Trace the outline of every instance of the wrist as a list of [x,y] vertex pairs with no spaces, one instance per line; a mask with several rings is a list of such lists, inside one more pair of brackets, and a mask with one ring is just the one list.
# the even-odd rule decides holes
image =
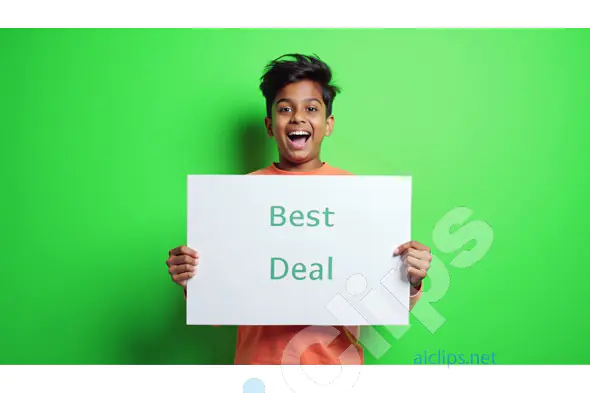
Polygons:
[[411,283],[410,281],[410,291],[412,295],[413,295],[421,291],[422,287],[422,281],[417,282],[419,283]]

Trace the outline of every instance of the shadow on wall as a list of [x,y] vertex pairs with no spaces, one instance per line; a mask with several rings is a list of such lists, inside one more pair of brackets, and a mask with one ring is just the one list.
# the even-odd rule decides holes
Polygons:
[[[168,311],[143,309],[119,310],[127,321],[123,327],[122,340],[119,356],[127,364],[233,364],[235,349],[237,326],[186,326],[186,304],[180,287],[175,288],[178,298],[171,298],[167,305]],[[256,115],[259,110],[244,111],[237,117],[238,121],[229,130],[234,133],[237,143],[231,143],[235,148],[235,163],[238,173],[246,174],[268,166],[272,161],[275,144],[266,132],[264,124],[264,114]],[[161,320],[157,321],[153,318],[166,318],[165,324]],[[163,270],[162,277],[167,273]]]
[[274,145],[273,141],[268,135],[265,129],[264,120],[264,116],[260,116],[256,117],[251,114],[240,118],[245,120],[237,124],[235,128],[239,137],[238,152],[240,173],[245,174],[266,167],[272,163],[272,149]]
[[[119,350],[119,358],[126,364],[233,364],[235,349],[237,326],[186,326],[186,302],[183,297],[181,288],[169,283],[173,286],[178,297],[170,299],[166,306],[168,311],[164,312],[160,309],[149,310],[144,308],[119,310],[125,318],[122,334],[122,345]],[[228,129],[234,133],[237,143],[232,144],[235,148],[235,163],[238,173],[246,174],[270,165],[272,161],[275,144],[265,131],[264,116],[256,116],[257,110],[250,110],[237,117],[238,121]],[[160,320],[154,320],[154,318],[166,318],[164,323]],[[161,276],[169,280],[164,270]]]

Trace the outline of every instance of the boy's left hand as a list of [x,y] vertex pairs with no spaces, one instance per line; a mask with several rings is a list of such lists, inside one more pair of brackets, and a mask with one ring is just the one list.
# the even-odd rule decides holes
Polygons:
[[410,241],[403,244],[396,249],[394,253],[395,256],[400,255],[404,264],[407,266],[409,281],[416,289],[420,288],[422,281],[427,275],[432,259],[431,251],[430,248],[416,241]]

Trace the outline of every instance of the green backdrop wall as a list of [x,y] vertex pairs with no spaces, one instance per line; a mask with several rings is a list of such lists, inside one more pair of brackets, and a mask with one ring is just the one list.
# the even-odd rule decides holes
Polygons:
[[[165,263],[169,249],[185,242],[186,174],[242,174],[269,164],[276,154],[263,129],[264,103],[257,84],[265,63],[288,52],[316,53],[330,64],[343,93],[335,100],[336,131],[324,144],[323,159],[358,174],[409,174],[413,176],[413,238],[432,246],[434,255],[448,266],[450,288],[433,307],[447,320],[433,335],[412,316],[412,327],[400,338],[386,335],[393,348],[381,359],[368,355],[367,363],[412,364],[417,352],[494,353],[496,364],[590,363],[590,318],[588,296],[589,149],[590,111],[590,30],[107,30],[0,30],[0,108],[2,192],[1,202],[0,363],[224,364],[233,362],[236,327],[185,327],[185,303],[180,289],[170,281]],[[474,212],[470,220],[484,220],[494,231],[494,242],[484,258],[466,270],[447,265],[459,252],[444,254],[433,245],[433,227],[450,210],[463,206]]]

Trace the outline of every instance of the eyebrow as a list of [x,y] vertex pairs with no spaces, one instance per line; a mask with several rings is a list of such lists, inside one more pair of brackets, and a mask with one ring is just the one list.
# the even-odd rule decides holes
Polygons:
[[[291,103],[292,101],[291,99],[287,98],[282,98],[276,102],[276,106],[277,105],[283,102]],[[322,103],[323,102],[318,99],[314,98],[308,98],[302,101],[309,102],[315,101],[321,105]]]

